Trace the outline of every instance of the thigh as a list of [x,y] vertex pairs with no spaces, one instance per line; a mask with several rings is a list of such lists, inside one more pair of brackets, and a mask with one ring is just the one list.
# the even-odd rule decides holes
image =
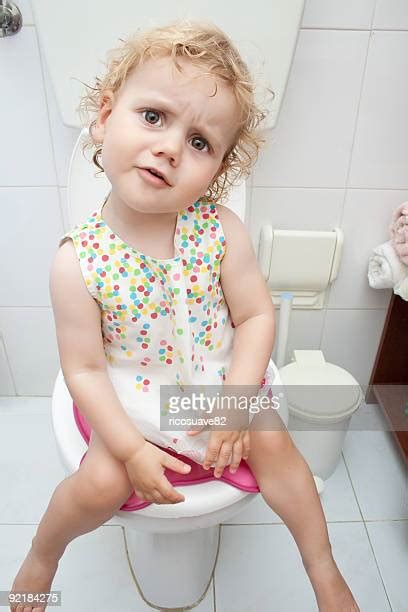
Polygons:
[[78,470],[78,474],[82,482],[93,491],[93,493],[101,497],[114,500],[123,498],[125,500],[132,494],[133,488],[129,479],[124,463],[114,457],[106,446],[101,438],[92,430],[87,453]]

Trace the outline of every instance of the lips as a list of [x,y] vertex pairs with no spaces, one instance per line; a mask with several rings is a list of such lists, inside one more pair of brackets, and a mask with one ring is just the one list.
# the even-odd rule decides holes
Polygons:
[[161,189],[168,187],[170,185],[162,178],[149,171],[147,168],[139,167],[137,169],[140,174],[147,183]]
[[165,174],[159,170],[154,167],[144,167],[143,169],[150,171],[151,173],[152,174],[161,178],[166,183],[169,185],[170,185]]

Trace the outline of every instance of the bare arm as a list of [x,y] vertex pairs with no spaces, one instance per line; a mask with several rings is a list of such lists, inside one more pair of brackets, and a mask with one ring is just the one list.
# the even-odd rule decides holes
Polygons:
[[88,291],[82,276],[73,242],[69,240],[58,249],[52,265],[50,276],[50,291],[54,315],[61,366],[65,381],[72,398],[88,420],[91,426],[102,439],[113,455],[121,461],[126,461],[144,444],[145,440],[124,410],[108,375],[102,338],[100,309]]
[[224,385],[260,385],[269,361],[273,348],[275,333],[275,319],[273,302],[264,279],[258,265],[249,235],[244,225],[240,219],[233,211],[222,205],[217,205],[218,214],[224,231],[226,243],[226,252],[221,263],[220,279],[223,291],[235,328],[232,361]]

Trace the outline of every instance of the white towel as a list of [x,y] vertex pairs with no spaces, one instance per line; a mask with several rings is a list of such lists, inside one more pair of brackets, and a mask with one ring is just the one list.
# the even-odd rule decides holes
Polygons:
[[392,245],[391,240],[373,249],[373,255],[370,256],[368,266],[368,275],[369,285],[374,289],[392,288],[401,281],[408,275],[408,266],[402,263]]
[[398,283],[397,284],[394,288],[394,293],[398,295],[403,299],[408,302],[408,276],[406,276],[403,280]]

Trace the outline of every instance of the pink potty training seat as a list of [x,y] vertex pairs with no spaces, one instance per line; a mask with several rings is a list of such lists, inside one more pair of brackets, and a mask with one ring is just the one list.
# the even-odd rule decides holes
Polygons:
[[[225,467],[222,475],[218,479],[214,475],[214,468],[210,467],[209,470],[205,470],[202,466],[191,459],[175,452],[170,449],[159,446],[155,444],[158,448],[179,459],[192,467],[188,474],[181,474],[166,467],[164,474],[172,485],[192,485],[197,484],[211,480],[222,480],[242,490],[252,493],[256,493],[260,492],[257,482],[253,474],[245,460],[241,459],[240,465],[235,473],[231,474],[228,466]],[[89,445],[91,430],[90,425],[73,401],[73,409],[75,421],[80,432],[87,445]],[[119,509],[123,511],[136,511],[151,505],[153,502],[142,500],[133,492],[128,499]],[[81,459],[80,465],[85,458],[87,450]]]

